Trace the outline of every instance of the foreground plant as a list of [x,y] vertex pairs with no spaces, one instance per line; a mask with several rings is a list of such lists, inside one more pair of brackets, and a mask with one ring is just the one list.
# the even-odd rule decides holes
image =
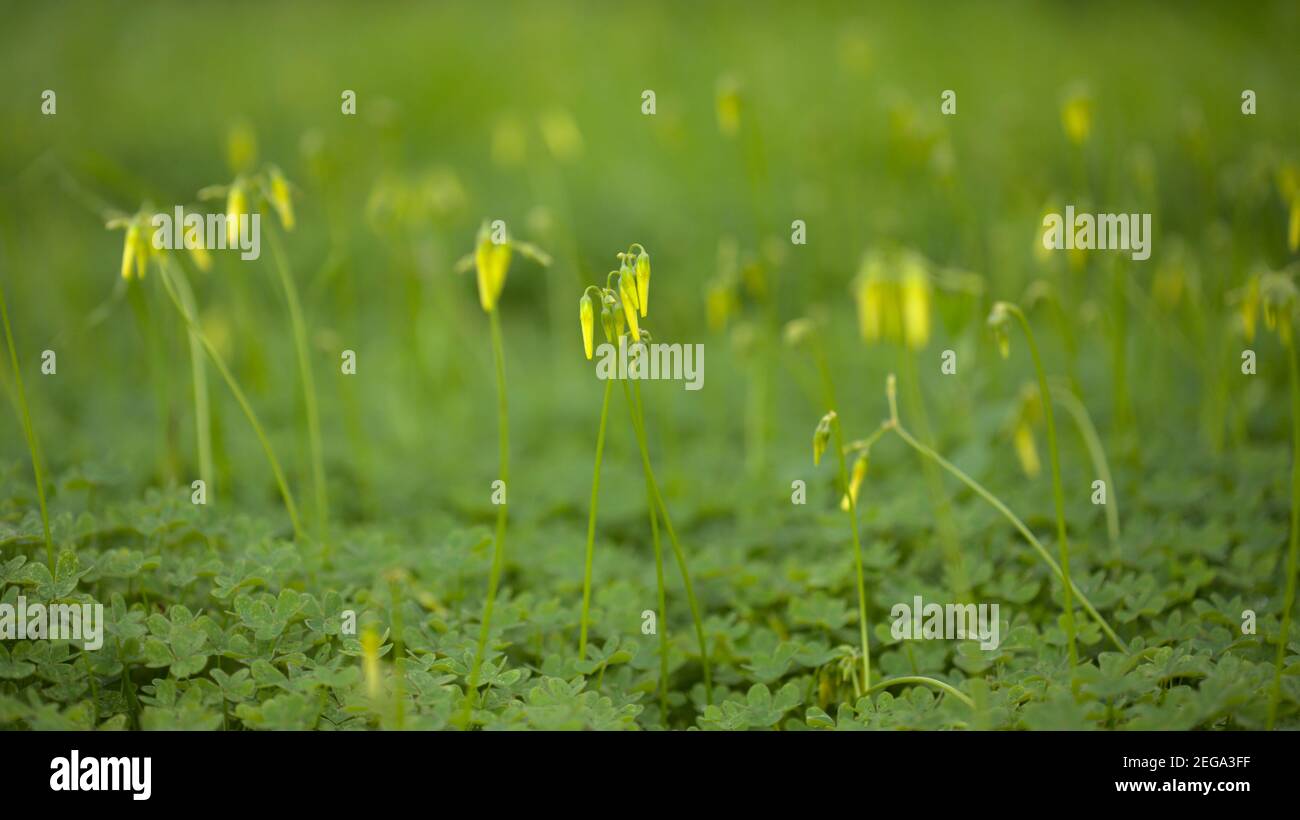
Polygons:
[[1035,369],[1047,431],[1061,567],[1064,583],[1064,619],[1072,689],[1077,693],[1075,672],[1078,662],[1073,602],[1074,586],[1071,580],[1069,545],[1064,516],[1064,499],[1051,394],[1033,333],[1023,311],[1015,304],[1007,302],[995,302],[987,322],[996,334],[1000,354],[1005,358],[1009,355],[1009,334],[1007,327],[1012,316],[1017,319],[1026,337]]
[[1268,272],[1257,276],[1251,287],[1259,296],[1251,305],[1249,320],[1253,327],[1255,305],[1262,305],[1266,325],[1275,331],[1287,353],[1292,417],[1292,460],[1290,520],[1280,632],[1278,638],[1273,680],[1269,695],[1266,728],[1273,729],[1282,698],[1282,678],[1296,594],[1297,576],[1300,565],[1300,363],[1298,363],[1294,330],[1294,311],[1300,296],[1291,275],[1285,272]]
[[[647,354],[643,340],[650,340],[650,333],[639,321],[647,315],[651,271],[649,254],[640,244],[633,244],[626,252],[618,254],[621,269],[608,273],[605,288],[589,287],[580,299],[580,319],[586,357],[592,359],[596,300],[600,302],[602,330],[609,345],[631,345],[629,373],[636,373],[635,361]],[[712,674],[702,617],[694,591],[686,558],[653,471],[649,451],[642,398],[638,380],[633,375],[622,383],[640,453],[647,492],[647,502],[656,567],[660,667],[659,694],[662,713],[667,717],[668,633],[666,622],[666,591],[658,523],[662,520],[682,577],[701,655],[706,701],[712,704]],[[594,533],[600,464],[609,398],[615,374],[610,374],[606,378],[593,484],[584,575],[579,657],[584,659],[588,627]]]
[[52,539],[45,493],[45,487],[39,447],[33,427],[20,367],[7,310],[7,306],[2,283],[0,283],[0,317],[3,321],[6,342],[9,353],[10,362],[14,375],[16,393],[25,438],[31,459],[43,528],[43,534],[50,571],[54,574],[56,567],[56,560]]
[[[294,499],[274,449],[245,394],[213,343],[203,332],[198,320],[194,297],[187,281],[168,251],[154,248],[142,236],[149,219],[145,211],[134,216],[111,221],[108,227],[126,227],[126,235],[122,271],[124,277],[134,276],[143,279],[151,261],[155,263],[164,289],[186,326],[192,344],[201,345],[218,370],[259,439],[286,507],[296,539],[301,540],[304,535]],[[196,401],[202,409],[202,418],[207,419],[206,403],[207,399],[206,386],[201,391],[198,384],[204,381],[202,371],[195,370]],[[192,363],[199,358],[192,355]]]
[[[325,545],[328,539],[329,505],[318,406],[300,297],[280,237],[272,227],[268,232],[274,263],[287,304],[302,389],[304,410],[308,432],[317,538]],[[242,220],[248,220],[265,205],[274,210],[284,231],[292,231],[296,223],[293,208],[290,184],[278,167],[269,166],[253,174],[240,173],[228,186],[208,186],[199,192],[200,199],[224,198],[226,202],[226,225],[229,244],[238,247]]]
[[[529,243],[511,241],[503,222],[499,221],[490,226],[485,222],[481,226],[472,260],[476,275],[480,305],[489,317],[498,402],[499,459],[498,480],[509,493],[509,426],[503,342],[500,325],[499,304],[514,248],[543,266],[549,264],[549,257]],[[468,729],[478,694],[478,682],[487,647],[494,607],[504,561],[504,549],[507,524],[507,497],[497,507],[493,554],[486,597],[475,654],[467,683],[463,721]],[[460,267],[468,264],[463,260]]]

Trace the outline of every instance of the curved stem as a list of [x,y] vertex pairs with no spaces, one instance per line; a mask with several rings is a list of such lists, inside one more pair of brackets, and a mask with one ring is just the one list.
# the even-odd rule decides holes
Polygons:
[[1070,561],[1068,537],[1064,517],[1064,497],[1060,472],[1059,457],[1051,396],[1035,339],[1027,319],[1018,306],[1007,302],[1007,310],[1016,316],[1026,336],[1034,365],[1041,394],[1047,430],[1052,473],[1054,501],[1062,572],[1067,582],[1064,586],[1064,617],[1072,688],[1077,695],[1077,683],[1074,678],[1074,671],[1078,663],[1073,602],[1073,584],[1070,580]]
[[317,531],[323,545],[327,542],[329,513],[327,491],[323,461],[319,414],[306,334],[298,292],[289,268],[286,256],[276,231],[273,227],[268,233],[276,267],[286,296],[302,385],[311,456]]
[[933,678],[924,676],[900,676],[879,681],[875,685],[867,687],[866,693],[896,685],[911,684],[919,684],[931,686],[958,699],[969,707],[975,708],[974,700],[949,684]]
[[170,264],[165,258],[159,266],[163,283],[166,291],[191,332],[195,333],[244,413],[260,442],[270,465],[292,524],[296,540],[302,540],[303,533],[296,506],[279,461],[266,434],[246,396],[214,346],[202,331],[193,315],[186,310],[179,297],[172,276]]
[[608,408],[613,384],[613,380],[606,380],[603,398],[597,439],[587,534],[583,587],[583,596],[580,623],[580,633],[578,655],[580,660],[585,659],[589,622],[589,609],[591,596],[592,570],[594,551],[594,542],[599,492],[600,474],[607,421]]
[[[479,676],[487,645],[494,605],[504,561],[504,541],[506,532],[508,496],[498,505],[493,556],[489,577],[489,583],[475,656],[469,677],[466,698],[466,727],[476,700]],[[509,489],[509,452],[508,409],[504,363],[504,353],[498,308],[493,308],[489,314],[498,396],[499,478],[508,495]]]
[[[818,333],[816,339],[815,357],[823,387],[828,412],[836,412],[834,424],[835,447],[838,457],[838,472],[842,492],[849,502],[848,511],[851,527],[858,608],[859,634],[862,651],[862,688],[870,689],[870,648],[868,636],[864,576],[861,547],[855,500],[849,490],[849,479],[842,428],[838,414],[835,410],[835,394],[825,351]],[[879,430],[872,437],[878,436]]]
[[[213,492],[213,472],[210,407],[202,343],[195,330],[187,328],[189,341],[195,409],[195,430],[197,442],[199,474],[208,493]],[[173,281],[186,311],[192,315],[197,315],[197,308],[193,293],[184,277],[178,277]]]
[[1288,351],[1293,430],[1292,494],[1288,554],[1286,566],[1286,581],[1282,612],[1282,619],[1275,664],[1275,673],[1269,701],[1266,729],[1273,729],[1281,697],[1281,679],[1296,593],[1297,577],[1297,565],[1300,560],[1300,373],[1294,339],[1289,339],[1286,344]]
[[44,539],[50,571],[54,572],[56,563],[45,493],[43,470],[20,369],[2,285],[0,287],[0,316],[3,320],[6,341],[14,374],[18,402],[21,412],[24,433],[31,457],[43,528]]
[[1004,516],[1045,561],[1063,584],[1068,584],[1080,603],[1102,630],[1121,651],[1128,653],[1127,647],[1098,612],[1087,597],[1071,580],[1067,580],[1061,568],[1042,544],[1021,520],[999,499],[959,468],[930,448],[918,441],[895,421],[891,425],[894,432],[906,443],[925,457],[930,458],[963,483]]
[[661,714],[664,725],[668,725],[668,710],[669,646],[667,626],[666,589],[662,546],[659,533],[658,518],[650,486],[647,481],[646,492],[655,561],[658,615],[655,624],[659,639],[659,661],[660,669],[659,692]]
[[[674,553],[675,560],[679,567],[688,601],[700,650],[706,694],[706,703],[712,704],[712,680],[707,641],[704,631],[701,615],[687,566],[685,555],[672,523],[671,518],[654,475],[650,460],[644,419],[640,398],[639,384],[634,381],[632,395],[628,397],[629,406],[633,408],[633,420],[645,474],[654,502],[658,507]],[[625,394],[628,390],[625,380],[624,385]]]
[[1117,495],[1105,451],[1097,431],[1085,406],[1065,384],[1058,384],[1057,389],[1052,398],[1070,414],[1088,451],[1095,469],[1105,484],[1108,494],[1104,505],[1109,539],[1113,549],[1118,549],[1118,541],[1120,534]]

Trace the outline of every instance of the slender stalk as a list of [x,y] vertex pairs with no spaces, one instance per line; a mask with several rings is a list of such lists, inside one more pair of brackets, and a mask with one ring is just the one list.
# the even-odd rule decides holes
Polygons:
[[[970,598],[970,585],[953,518],[951,507],[940,476],[929,461],[923,461],[923,470],[935,512],[936,523],[945,560],[950,570],[955,593],[959,601]],[[903,365],[903,373],[909,395],[909,400],[916,415],[919,437],[926,442],[935,441],[916,371],[915,353],[900,346],[900,355]]]
[[[479,676],[486,651],[494,605],[504,561],[504,544],[507,522],[507,503],[498,504],[493,557],[489,577],[489,583],[475,656],[469,677],[466,698],[466,727],[468,727],[477,694]],[[489,314],[498,396],[499,468],[499,479],[509,493],[509,452],[508,409],[503,345],[498,308],[494,307]]]
[[911,684],[920,684],[930,686],[959,700],[971,708],[975,708],[975,703],[971,698],[949,684],[931,677],[923,676],[901,676],[883,680],[867,688],[867,692],[882,689],[896,685]]
[[1064,516],[1064,497],[1060,472],[1059,456],[1051,395],[1036,342],[1027,319],[1018,306],[1007,302],[1007,310],[1016,316],[1026,336],[1034,365],[1041,394],[1047,430],[1052,472],[1054,499],[1062,573],[1067,582],[1063,585],[1065,626],[1072,687],[1077,693],[1077,684],[1074,675],[1078,662],[1073,604],[1073,584],[1070,578],[1069,545]]
[[[213,492],[213,468],[210,405],[202,346],[198,333],[192,328],[187,328],[189,341],[195,408],[195,430],[197,443],[199,474],[208,492]],[[178,277],[174,282],[182,303],[189,314],[197,316],[197,309],[192,291],[184,277]]]
[[1097,431],[1085,406],[1068,388],[1066,384],[1059,384],[1052,398],[1070,414],[1088,451],[1095,469],[1107,488],[1107,497],[1105,507],[1108,535],[1112,548],[1117,550],[1120,532],[1117,497],[1117,493],[1109,467],[1105,451]]
[[327,489],[323,460],[319,414],[304,321],[298,292],[288,265],[287,258],[277,232],[273,227],[268,233],[277,271],[286,296],[302,385],[311,457],[317,531],[322,544],[327,543],[329,514]]
[[870,648],[868,636],[864,573],[860,537],[855,500],[849,490],[849,480],[842,428],[835,406],[835,394],[825,351],[818,332],[815,342],[815,356],[828,412],[836,412],[834,425],[835,447],[838,458],[839,479],[842,491],[849,502],[848,514],[851,526],[858,607],[858,621],[862,654],[862,667],[863,675],[861,686],[864,691],[870,690]]
[[51,573],[55,570],[56,562],[50,527],[48,511],[45,494],[44,476],[24,386],[2,286],[0,286],[0,316],[3,320],[6,341],[14,374],[18,402],[21,412],[23,428],[31,457],[43,528],[43,532],[49,566]]
[[1297,565],[1300,560],[1300,372],[1294,340],[1289,338],[1286,344],[1288,352],[1293,429],[1292,493],[1289,542],[1286,569],[1286,581],[1282,612],[1282,619],[1275,664],[1275,673],[1269,700],[1266,728],[1273,729],[1281,699],[1281,679],[1296,593],[1297,577]]
[[[685,555],[672,523],[671,518],[654,475],[650,460],[644,418],[642,411],[639,384],[634,381],[632,395],[627,395],[627,400],[632,411],[634,428],[640,450],[644,472],[655,504],[659,509],[682,577],[700,649],[707,703],[712,704],[712,677],[707,645],[700,612],[687,565]],[[628,393],[627,383],[624,381],[624,391]]]
[[906,443],[920,454],[931,459],[967,486],[1006,518],[1035,550],[1063,584],[1068,583],[1080,603],[1102,630],[1121,651],[1128,653],[1127,647],[1111,628],[1106,620],[1100,615],[1087,597],[1072,581],[1068,581],[1057,562],[1023,522],[1003,502],[963,471],[932,449],[918,441],[894,419],[889,423],[892,430]]
[[[658,614],[655,625],[659,638],[659,657],[660,668],[659,693],[661,714],[665,727],[668,721],[668,702],[667,698],[669,670],[669,647],[667,625],[666,592],[662,546],[659,533],[658,518],[649,482],[646,483],[647,501],[655,560]],[[602,665],[602,680],[604,668]]]
[[[578,655],[580,660],[585,659],[588,633],[595,532],[601,468],[609,404],[613,385],[613,379],[606,379],[597,439],[587,534],[583,587],[583,594]],[[653,516],[653,505],[651,511]]]
[[301,540],[304,535],[296,506],[279,461],[264,430],[247,398],[215,347],[202,331],[195,318],[184,306],[178,294],[169,261],[164,257],[159,267],[165,290],[188,327],[198,338],[241,408],[259,440],[269,463],[281,494],[297,540]]

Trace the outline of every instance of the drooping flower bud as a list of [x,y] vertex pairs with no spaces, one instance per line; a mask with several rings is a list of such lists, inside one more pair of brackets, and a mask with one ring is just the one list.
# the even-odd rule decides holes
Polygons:
[[646,317],[648,309],[648,299],[651,271],[649,254],[643,248],[636,259],[635,266],[639,307],[641,317]]
[[634,272],[625,265],[619,275],[618,284],[619,298],[634,342],[640,342],[640,333],[638,320],[637,301],[637,288]]
[[226,222],[227,244],[232,247],[237,247],[240,239],[240,218],[249,213],[247,194],[242,182],[237,182],[231,185],[228,193],[226,213]]
[[494,241],[488,225],[484,223],[480,230],[475,253],[475,263],[481,307],[489,313],[495,309],[504,286],[511,256],[511,248],[508,238],[498,243]]
[[136,263],[136,255],[140,232],[139,227],[133,223],[127,229],[124,243],[121,270],[121,276],[125,279],[130,279],[133,267]]
[[927,274],[919,262],[913,262],[908,264],[901,281],[901,297],[904,329],[904,340],[909,348],[916,350],[924,348],[928,341],[930,332],[930,286]]
[[841,509],[845,511],[856,508],[861,484],[867,473],[869,460],[868,451],[864,450],[855,461],[851,476],[847,494],[841,500]]
[[837,417],[835,411],[828,411],[820,420],[815,430],[813,440],[813,446],[814,466],[818,465],[825,450],[831,434],[831,426]]
[[292,231],[295,225],[295,221],[292,201],[287,180],[278,167],[272,167],[269,173],[270,189],[269,198],[276,211],[282,225],[287,231]]
[[584,293],[580,300],[580,321],[585,355],[588,360],[592,359],[593,353],[594,321],[594,309],[590,296]]
[[1021,419],[1017,424],[1013,433],[1013,442],[1017,457],[1023,470],[1027,477],[1032,478],[1036,477],[1041,471],[1041,465],[1031,427],[1026,419]]

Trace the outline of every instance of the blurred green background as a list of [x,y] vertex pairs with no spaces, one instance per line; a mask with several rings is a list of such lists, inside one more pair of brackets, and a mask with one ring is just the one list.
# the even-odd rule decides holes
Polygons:
[[[865,249],[905,246],[926,255],[936,272],[974,274],[978,290],[935,293],[935,336],[915,360],[936,443],[995,487],[1047,514],[1045,481],[1022,482],[1004,425],[1030,372],[1022,345],[1003,364],[982,324],[990,303],[1045,281],[1061,306],[1034,309],[1052,373],[1073,379],[1118,462],[1121,497],[1179,459],[1174,484],[1196,497],[1202,459],[1232,458],[1233,447],[1278,453],[1285,426],[1280,346],[1261,338],[1259,378],[1232,382],[1241,345],[1233,295],[1254,268],[1286,265],[1287,204],[1277,193],[1278,170],[1296,157],[1300,15],[1295,4],[822,4],[343,3],[191,4],[127,3],[0,5],[0,262],[40,437],[52,474],[108,497],[132,498],[150,487],[185,489],[195,469],[187,352],[182,330],[153,278],[124,289],[119,280],[122,232],[103,229],[109,212],[196,204],[200,187],[229,182],[231,133],[252,133],[259,161],[277,163],[297,186],[298,227],[287,241],[313,344],[335,518],[344,523],[439,531],[446,520],[485,522],[496,457],[493,383],[486,322],[471,277],[453,272],[482,219],[500,219],[556,257],[549,270],[517,258],[505,290],[504,312],[514,445],[512,517],[567,557],[552,570],[571,581],[586,503],[600,387],[582,359],[576,305],[582,287],[601,280],[630,241],[645,244],[655,259],[650,326],[660,340],[706,343],[706,389],[692,394],[669,382],[647,388],[654,448],[672,497],[689,499],[691,528],[750,520],[726,535],[752,548],[788,526],[790,481],[817,481],[825,503],[832,478],[808,464],[808,438],[821,411],[809,360],[779,343],[783,323],[818,310],[830,320],[833,365],[850,436],[867,432],[884,415],[883,380],[908,354],[858,338],[849,286]],[[309,505],[307,444],[287,318],[266,245],[257,263],[221,253],[212,272],[189,271],[208,332],[219,342],[277,443],[301,502]],[[1069,203],[1096,211],[1154,213],[1154,254],[1145,264],[1098,252],[1079,259],[1035,254],[1043,211]],[[209,510],[283,514],[257,444],[224,387],[210,372],[217,438],[217,486]],[[617,400],[604,505],[640,525],[636,452]],[[884,454],[873,517],[930,515],[909,454]],[[14,483],[25,481],[25,450],[16,422],[0,440]],[[1091,105],[1091,133],[1078,145],[1062,129],[1063,105]],[[1066,479],[1083,487],[1087,461],[1071,439]],[[710,291],[734,304],[726,323],[708,321]],[[1073,514],[1097,528],[1101,514],[1077,492]],[[958,377],[938,376],[940,350],[959,353]],[[358,352],[358,376],[338,374],[340,350]],[[73,492],[54,499],[56,513],[95,502]],[[40,376],[38,354],[56,350],[58,377]],[[957,116],[939,115],[942,90],[957,91]],[[1257,92],[1258,115],[1240,114],[1242,88]],[[57,115],[40,115],[42,90],[57,91]],[[789,244],[793,219],[806,220],[808,244]],[[736,554],[706,560],[706,574],[737,565]],[[357,92],[357,116],[339,112],[344,89]],[[656,92],[656,114],[641,113],[645,89]]]

